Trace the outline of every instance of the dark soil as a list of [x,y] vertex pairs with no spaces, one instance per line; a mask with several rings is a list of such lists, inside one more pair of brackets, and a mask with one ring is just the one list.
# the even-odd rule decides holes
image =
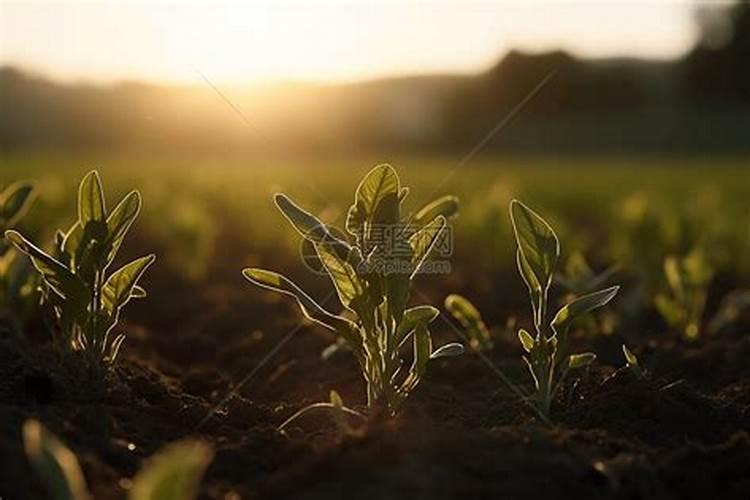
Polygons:
[[[364,386],[353,360],[344,353],[322,362],[319,354],[332,340],[313,326],[304,326],[275,357],[261,367],[233,399],[201,426],[203,420],[236,382],[252,371],[284,335],[300,322],[300,315],[290,302],[246,285],[237,271],[249,258],[221,256],[202,285],[183,281],[167,269],[155,269],[146,284],[151,296],[126,310],[128,339],[116,368],[110,374],[85,369],[76,359],[62,358],[45,343],[46,328],[39,322],[24,339],[5,335],[0,341],[0,496],[4,500],[46,498],[23,455],[20,431],[24,419],[35,416],[74,449],[96,499],[125,499],[127,483],[144,459],[169,442],[190,436],[212,442],[217,454],[203,481],[202,498],[419,499],[465,498],[522,499],[543,498],[750,498],[750,335],[750,324],[689,345],[666,334],[631,346],[649,373],[645,380],[615,369],[621,362],[619,336],[577,341],[594,348],[601,361],[578,381],[567,384],[553,409],[553,424],[547,424],[474,354],[435,363],[400,415],[393,420],[373,422],[363,437],[339,438],[329,420],[312,416],[299,422],[285,437],[274,428],[304,404],[325,399],[333,387],[354,407],[363,403]],[[511,335],[498,333],[495,349],[487,356],[508,378],[527,390],[528,379],[517,342]],[[438,342],[453,335],[446,325],[436,328]],[[264,266],[290,269],[287,263],[264,260]],[[438,301],[446,290],[428,290]],[[504,311],[488,313],[503,318]]]

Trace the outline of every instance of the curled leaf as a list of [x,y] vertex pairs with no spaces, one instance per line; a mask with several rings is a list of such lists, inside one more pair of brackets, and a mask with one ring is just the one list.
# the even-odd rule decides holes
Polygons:
[[463,345],[454,341],[453,343],[446,344],[437,349],[430,355],[430,359],[435,359],[447,357],[454,357],[462,355],[466,351]]

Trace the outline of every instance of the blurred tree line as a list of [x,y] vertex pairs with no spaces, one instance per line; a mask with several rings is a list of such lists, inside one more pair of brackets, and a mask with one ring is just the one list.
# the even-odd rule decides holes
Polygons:
[[551,71],[556,76],[488,146],[497,150],[544,152],[669,152],[750,153],[750,3],[741,2],[731,6],[703,7],[695,12],[701,36],[693,49],[681,60],[658,62],[629,59],[582,60],[560,51],[534,55],[512,51],[487,72],[473,77],[440,76],[387,79],[357,84],[327,86],[295,84],[250,89],[222,88],[222,92],[243,111],[240,117],[210,86],[174,87],[128,83],[106,86],[55,83],[10,67],[0,68],[0,136],[3,150],[65,148],[149,148],[179,151],[202,149],[256,152],[270,148],[291,152],[376,150],[382,154],[398,150],[462,153],[472,148]]

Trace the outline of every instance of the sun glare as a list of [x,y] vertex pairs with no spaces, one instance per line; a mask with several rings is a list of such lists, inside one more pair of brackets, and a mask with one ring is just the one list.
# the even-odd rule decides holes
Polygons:
[[486,69],[512,48],[533,51],[563,49],[585,57],[629,56],[658,58],[677,57],[690,47],[695,35],[688,0],[641,2],[562,2],[551,0],[501,1],[434,0],[426,2],[290,0],[213,1],[171,2],[113,1],[87,2],[76,0],[52,2],[11,0],[2,4],[2,63],[29,67],[64,78],[104,80],[132,79],[189,82],[196,80],[196,69],[222,82],[243,83],[261,80],[295,80],[346,81],[413,73],[475,73]]

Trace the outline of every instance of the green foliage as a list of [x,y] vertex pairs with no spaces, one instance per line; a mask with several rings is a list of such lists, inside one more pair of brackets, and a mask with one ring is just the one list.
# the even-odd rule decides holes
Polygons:
[[[347,314],[337,315],[326,310],[295,284],[280,274],[260,269],[244,269],[243,274],[251,282],[262,287],[294,297],[306,317],[333,332],[343,339],[358,361],[367,386],[367,402],[370,409],[382,409],[392,415],[419,383],[431,358],[457,354],[461,347],[454,345],[448,349],[433,351],[429,325],[440,313],[432,306],[408,307],[413,279],[419,272],[446,227],[446,218],[456,212],[456,200],[452,198],[441,199],[418,211],[415,217],[402,218],[402,204],[408,192],[391,166],[381,164],[368,173],[357,188],[354,203],[349,209],[346,221],[346,233],[333,229],[282,194],[275,195],[275,204],[288,221],[314,249]],[[411,341],[413,351],[411,368],[404,369],[403,349]]]
[[[18,254],[11,251],[8,243],[4,238],[0,238],[0,309],[13,310],[15,317],[23,310],[28,308],[28,303],[32,301],[34,285],[33,273],[25,262],[18,258]],[[0,234],[17,225],[26,213],[34,198],[34,187],[28,183],[13,183],[0,192]]]
[[664,273],[668,289],[666,293],[657,294],[655,298],[655,304],[659,312],[670,327],[679,332],[688,340],[695,340],[700,336],[703,328],[702,322],[707,296],[708,287],[714,276],[714,272],[703,252],[699,250],[695,250],[686,257],[681,259],[673,256],[667,257],[664,262]]
[[525,358],[536,389],[535,399],[539,408],[545,415],[549,415],[553,398],[569,371],[589,366],[597,357],[592,353],[568,354],[568,332],[574,319],[608,303],[616,294],[620,287],[613,287],[581,296],[562,307],[555,315],[551,323],[547,322],[548,297],[553,275],[560,255],[559,240],[550,225],[539,215],[519,201],[513,200],[510,205],[510,213],[517,244],[516,258],[519,271],[528,289],[532,308],[535,331],[534,336],[522,328],[517,335],[526,354]]
[[36,420],[27,420],[23,426],[22,432],[25,452],[33,468],[50,496],[51,500],[88,500],[92,498],[87,489],[84,477],[79,464],[74,454],[54,435],[45,428]]
[[[197,498],[201,478],[213,457],[213,451],[209,445],[198,441],[181,441],[168,446],[149,459],[133,480],[133,485],[129,495],[129,500],[191,500]],[[36,420],[27,420],[23,427],[23,437],[26,454],[37,475],[53,500],[91,500],[92,496],[89,492],[79,463],[72,451]]]
[[[32,185],[28,183],[15,183],[8,186],[0,192],[0,231],[4,232],[9,229],[15,226],[26,213],[33,199],[34,189]],[[0,239],[0,257],[4,256],[8,249],[8,244]]]
[[113,272],[108,272],[127,233],[140,211],[141,199],[137,191],[130,192],[111,212],[107,211],[101,181],[97,172],[92,170],[81,182],[78,200],[78,219],[67,232],[57,231],[54,253],[48,254],[16,231],[6,231],[5,238],[20,251],[29,256],[34,267],[41,276],[44,285],[43,300],[53,310],[59,327],[60,343],[63,348],[85,353],[92,362],[110,364],[114,362],[125,336],[113,333],[122,309],[131,299],[144,297],[147,292],[137,284],[155,258],[153,254],[135,260]]
[[205,442],[185,440],[170,444],[148,460],[133,480],[133,486],[129,495],[129,500],[191,500],[198,497],[201,478],[213,458],[213,449]]
[[493,342],[489,330],[485,324],[478,310],[469,300],[462,296],[457,294],[452,294],[445,298],[445,308],[463,327],[469,339],[470,346],[474,349],[480,351],[490,350],[493,346]]

